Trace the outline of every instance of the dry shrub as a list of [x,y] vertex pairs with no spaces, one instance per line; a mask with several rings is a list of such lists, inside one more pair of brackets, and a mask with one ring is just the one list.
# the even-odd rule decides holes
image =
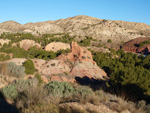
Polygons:
[[88,103],[94,104],[95,105],[99,104],[99,97],[94,94],[90,94],[92,95],[81,96],[81,95],[78,96],[79,100],[79,102],[83,104]]
[[20,97],[21,98],[17,99],[17,106],[18,108],[23,107],[27,107],[33,105],[41,104],[45,103],[49,103],[47,102],[48,94],[47,92],[44,88],[36,86],[31,86],[33,87],[29,87],[24,91],[20,93]]
[[96,94],[99,98],[100,102],[104,103],[111,109],[116,111],[120,113],[121,112],[126,111],[130,111],[132,113],[144,113],[143,107],[139,107],[141,108],[136,107],[136,104],[132,102],[125,100],[128,98],[125,98],[126,96],[122,94],[122,95],[123,96],[119,97],[115,95],[113,95],[109,93],[107,93],[102,90],[98,90],[97,92],[96,90]]
[[0,63],[0,74],[3,75],[8,75],[7,64],[6,63],[2,63],[1,65]]
[[59,113],[90,113],[88,112],[84,109],[78,108],[80,107],[70,106],[64,106],[59,108],[61,112]]
[[100,97],[99,98],[99,101],[102,102],[106,102],[110,100],[109,95],[102,90],[99,90],[95,92],[96,96]]
[[62,95],[61,94],[56,96],[55,96],[52,94],[50,94],[49,96],[48,94],[47,101],[48,102],[52,104],[58,105],[60,103],[62,99]]
[[87,103],[98,104],[99,102],[99,97],[95,95],[95,94],[92,90],[92,89],[86,86],[78,86],[75,88],[75,92],[72,96],[72,100],[78,102],[82,103],[83,104]]
[[30,106],[27,108],[23,109],[21,113],[60,113],[59,110],[60,109],[56,106],[52,104],[43,104],[41,105],[34,105]]

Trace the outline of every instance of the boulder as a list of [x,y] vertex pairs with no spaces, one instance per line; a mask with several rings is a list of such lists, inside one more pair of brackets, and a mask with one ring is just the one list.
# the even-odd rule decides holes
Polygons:
[[53,42],[51,43],[47,45],[46,44],[45,50],[48,51],[52,51],[57,52],[57,51],[62,49],[67,50],[65,49],[70,49],[70,44],[68,44],[60,42]]
[[10,40],[6,39],[0,39],[0,42],[2,46],[6,43],[7,44],[9,44]]
[[19,42],[21,48],[25,48],[23,49],[27,50],[31,47],[35,47],[34,46],[39,49],[40,47],[41,49],[41,45],[38,43],[37,43],[33,40],[26,39]]
[[45,64],[41,67],[42,68],[38,71],[44,75],[48,76],[52,75],[56,75],[61,73],[68,72],[70,71],[70,67],[65,63],[63,61],[57,60],[52,60],[45,62]]
[[16,64],[17,65],[23,65],[23,63],[27,60],[24,58],[15,58],[5,61],[0,62],[1,63],[5,63],[12,62]]

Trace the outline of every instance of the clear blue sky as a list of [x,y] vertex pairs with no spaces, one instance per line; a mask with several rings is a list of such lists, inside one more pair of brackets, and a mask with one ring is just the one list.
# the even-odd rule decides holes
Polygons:
[[55,20],[74,16],[79,15],[85,15],[95,17],[102,19],[119,20],[129,21],[134,22],[139,22],[146,23],[150,25],[150,0],[1,0],[0,3],[0,23],[5,21],[12,20],[16,21],[22,24],[24,24],[28,22],[35,22],[51,20]]

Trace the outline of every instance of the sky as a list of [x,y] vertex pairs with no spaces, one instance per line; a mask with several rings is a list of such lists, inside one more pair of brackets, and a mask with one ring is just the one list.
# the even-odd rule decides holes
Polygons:
[[0,3],[0,23],[4,22],[5,21],[13,20],[22,24],[24,24],[30,22],[38,22],[50,20],[55,20],[62,19],[79,15],[85,15],[95,17],[102,19],[116,20],[120,20],[134,22],[141,22],[150,25],[150,0],[1,0]]

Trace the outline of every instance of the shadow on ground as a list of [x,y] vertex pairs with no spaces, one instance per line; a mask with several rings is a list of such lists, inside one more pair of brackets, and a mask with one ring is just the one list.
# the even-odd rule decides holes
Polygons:
[[102,80],[95,79],[93,78],[89,78],[86,76],[82,78],[80,77],[75,77],[76,82],[81,85],[90,86],[95,92],[95,90],[99,90],[101,88],[105,89],[106,88],[105,83],[106,85],[106,81]]
[[0,113],[19,113],[19,110],[14,106],[8,103],[5,98],[3,94],[0,92]]
[[[94,91],[101,89],[106,92],[109,93],[116,95],[125,99],[125,100],[129,100],[135,102],[139,101],[140,100],[146,100],[149,104],[150,98],[150,96],[144,94],[143,91],[144,93],[143,89],[142,89],[136,84],[129,84],[125,85],[117,84],[114,85],[110,80],[104,81],[106,80],[98,80],[93,78],[89,78],[85,76],[86,77],[80,78],[82,77],[77,77],[75,78],[77,83],[81,85],[87,86],[91,87]],[[109,87],[108,88],[107,83],[109,83]]]

